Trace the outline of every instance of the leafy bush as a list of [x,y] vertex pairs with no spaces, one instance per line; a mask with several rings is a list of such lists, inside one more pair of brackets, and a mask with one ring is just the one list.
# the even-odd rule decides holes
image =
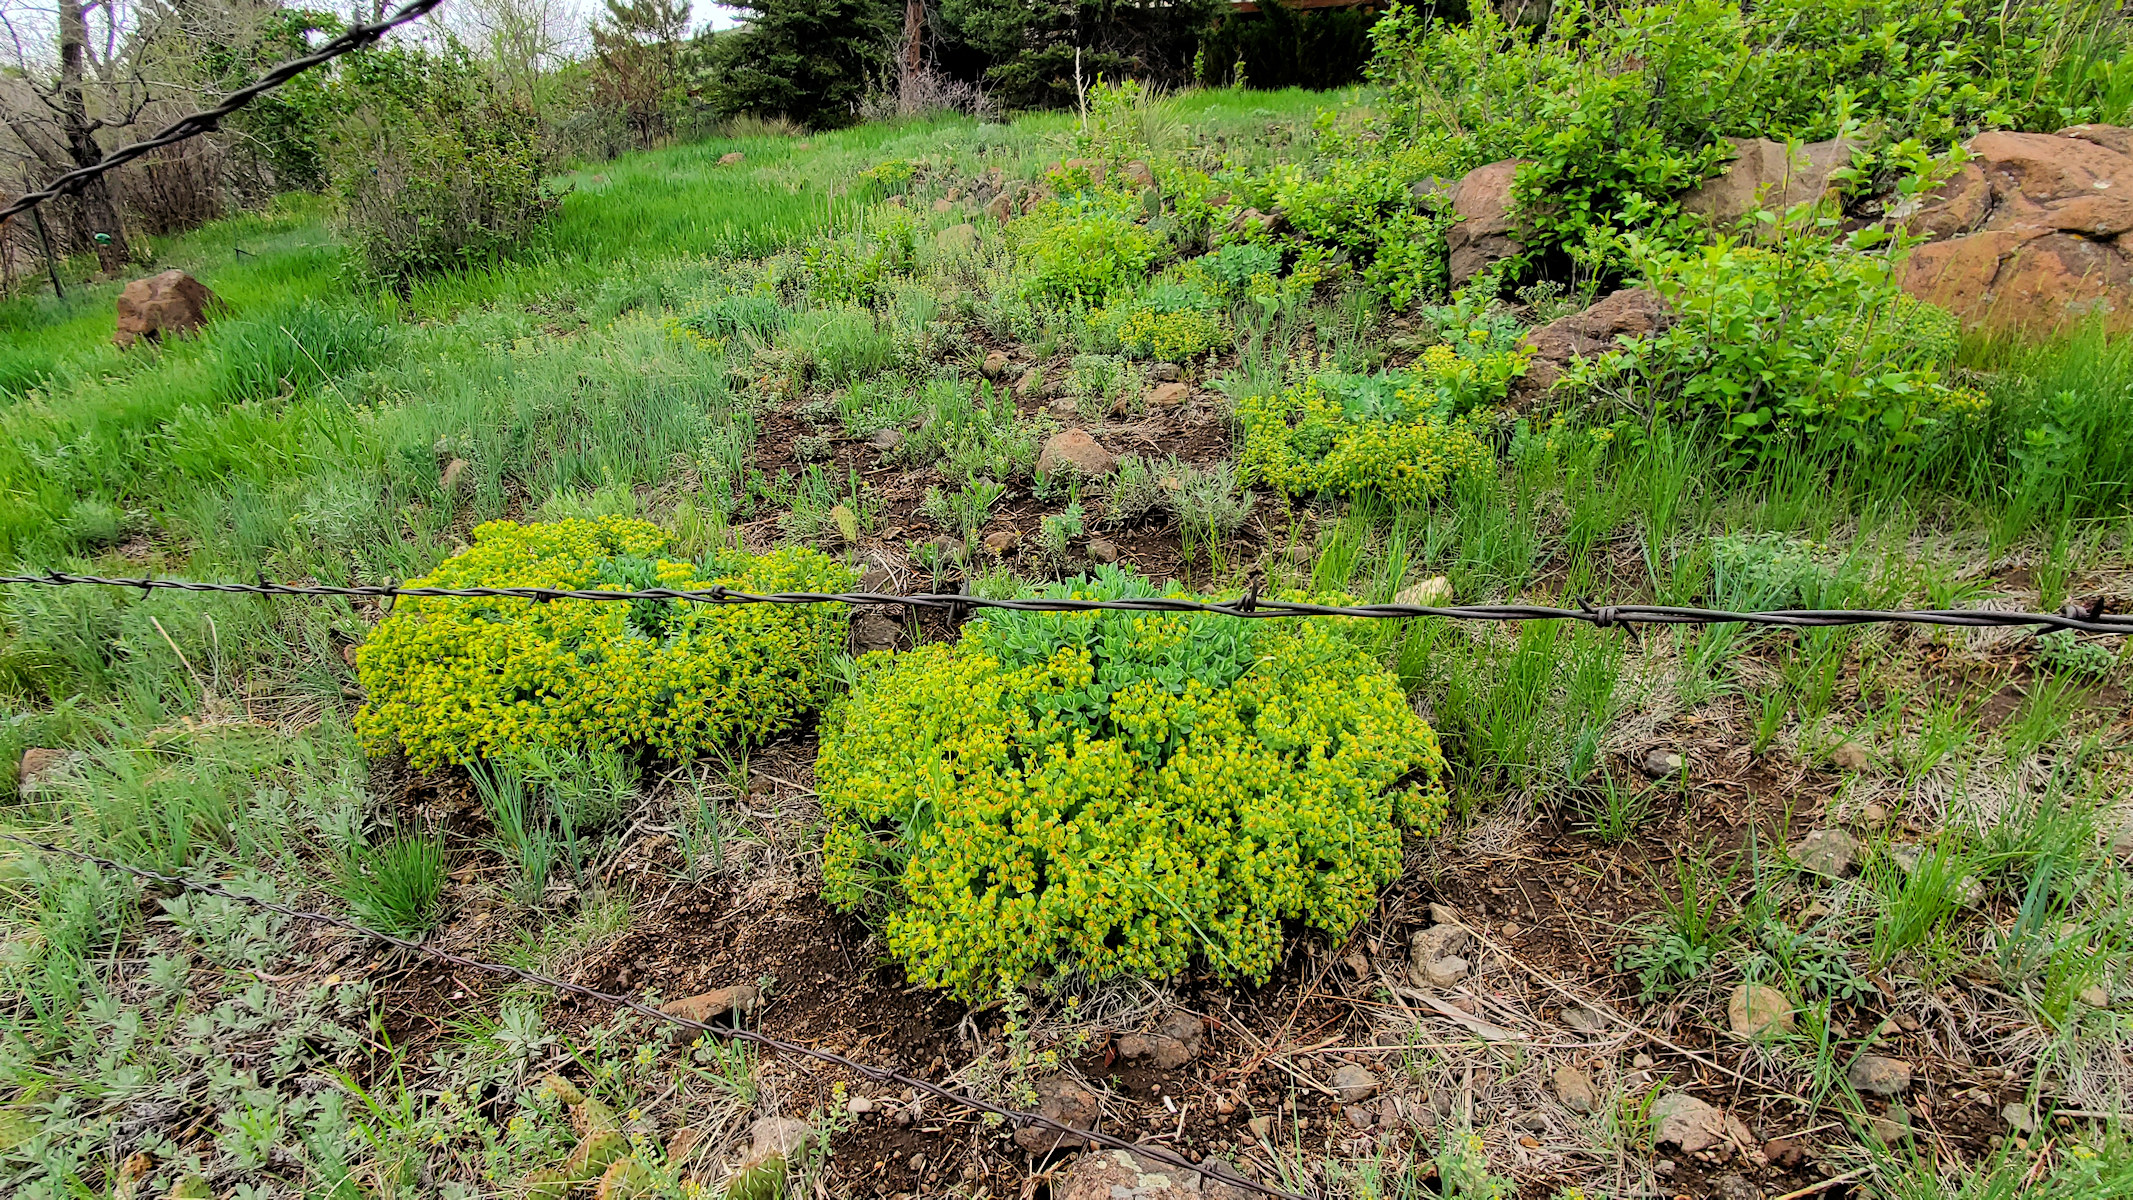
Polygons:
[[500,92],[464,47],[449,38],[438,52],[400,44],[343,59],[339,83],[349,107],[330,136],[327,157],[346,235],[372,275],[400,286],[417,276],[493,260],[544,226],[559,201],[541,185],[544,169],[537,117]]
[[1161,248],[1161,238],[1134,220],[1138,202],[1121,194],[1090,190],[1047,202],[1009,226],[1016,248],[1031,270],[1023,284],[1026,297],[1036,302],[1097,305],[1143,280]]
[[[891,660],[874,655],[828,727],[817,767],[826,824],[824,895],[844,910],[867,908],[883,918],[888,945],[916,979],[977,999],[1046,969],[1172,976],[1197,954],[1221,977],[1264,980],[1278,957],[1284,920],[1340,934],[1366,914],[1400,862],[1400,828],[1431,831],[1445,807],[1438,742],[1393,680],[1333,622],[1265,623],[1123,612],[989,613],[967,625],[958,643],[928,645]],[[1144,579],[1105,567],[1092,580],[1056,587],[1053,594],[1112,598],[1155,594]]]
[[[841,606],[717,606],[677,601],[534,601],[507,599],[406,598],[378,625],[358,654],[358,670],[370,699],[356,717],[357,731],[373,749],[402,748],[415,767],[474,762],[514,750],[646,747],[680,758],[728,741],[759,742],[793,728],[816,706],[824,685],[823,659],[842,643],[846,614]],[[496,586],[610,590],[726,586],[745,591],[837,591],[853,583],[853,572],[813,550],[789,547],[760,557],[736,556],[712,569],[656,558],[668,535],[647,522],[612,517],[523,526],[498,520],[475,528],[472,546],[408,586]]]
[[1645,259],[1646,275],[1678,316],[1671,328],[1601,357],[1589,379],[1626,385],[1630,402],[1652,415],[1710,421],[1742,457],[1768,457],[1809,442],[1855,450],[1891,450],[1916,446],[1935,426],[1982,413],[1985,398],[1948,380],[1960,328],[1953,316],[1900,291],[1900,260],[1884,254],[1853,252],[1820,237],[1787,237],[1768,249],[1721,241],[1694,251],[1654,253]]
[[[1352,496],[1370,491],[1400,503],[1418,503],[1440,495],[1454,478],[1494,471],[1494,455],[1477,434],[1473,419],[1453,414],[1437,393],[1432,375],[1361,377],[1327,373],[1310,377],[1275,394],[1240,399],[1236,411],[1246,436],[1239,462],[1246,480],[1264,482],[1290,496],[1327,492]],[[1456,352],[1440,345],[1436,359],[1454,376],[1469,368]]]

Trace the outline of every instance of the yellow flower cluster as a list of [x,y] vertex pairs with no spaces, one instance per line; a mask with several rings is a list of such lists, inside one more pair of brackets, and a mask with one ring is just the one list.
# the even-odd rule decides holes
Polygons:
[[1225,344],[1229,338],[1221,321],[1211,314],[1189,309],[1165,312],[1147,308],[1135,308],[1118,321],[1117,336],[1129,357],[1162,361],[1181,362],[1201,356]]
[[1316,379],[1307,379],[1277,395],[1246,398],[1236,408],[1247,438],[1239,461],[1248,478],[1263,481],[1291,496],[1327,492],[1353,496],[1371,490],[1400,503],[1419,503],[1441,494],[1453,478],[1493,472],[1496,459],[1467,418],[1443,421],[1427,415],[1403,420],[1372,417],[1351,419],[1337,400],[1326,394]]
[[1401,828],[1432,830],[1446,806],[1439,743],[1392,678],[1332,621],[1252,626],[1226,684],[1195,673],[1129,669],[1117,636],[1154,648],[1142,660],[1158,662],[1192,617],[1162,613],[1115,624],[1107,638],[1074,637],[1081,614],[1059,621],[1058,650],[1012,669],[984,649],[978,622],[954,645],[926,645],[884,664],[877,660],[826,725],[817,771],[825,822],[824,896],[845,910],[880,904],[888,946],[916,979],[975,1000],[1049,969],[1170,977],[1197,956],[1221,977],[1264,980],[1277,960],[1285,920],[1343,934],[1373,908],[1377,887],[1398,873]]
[[[790,730],[820,704],[826,657],[844,644],[847,614],[843,605],[716,605],[679,601],[554,601],[403,597],[358,652],[358,672],[370,699],[356,717],[356,730],[372,749],[400,748],[417,768],[483,759],[521,747],[613,748],[644,745],[672,757],[688,758],[716,743],[759,742]],[[694,563],[656,558],[668,542],[665,532],[644,521],[612,517],[523,525],[497,520],[474,529],[472,546],[407,586],[481,586],[630,591],[654,587],[701,590],[715,584],[749,592],[843,590],[855,579],[849,568],[809,548],[790,548],[747,560],[736,573],[701,579]]]

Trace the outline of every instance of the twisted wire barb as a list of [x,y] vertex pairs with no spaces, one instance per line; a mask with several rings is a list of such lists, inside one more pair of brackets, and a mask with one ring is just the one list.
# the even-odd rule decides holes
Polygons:
[[1109,600],[1046,597],[999,599],[970,595],[928,593],[905,595],[871,592],[818,593],[812,592],[748,593],[717,586],[695,590],[656,588],[630,591],[509,587],[350,586],[207,582],[173,579],[86,576],[56,572],[0,576],[0,584],[51,586],[91,585],[133,589],[288,596],[369,598],[426,597],[514,599],[518,600],[671,601],[717,604],[814,604],[897,605],[918,608],[1075,612],[1106,610],[1211,614],[1252,619],[1315,616],[1370,618],[1438,618],[1491,621],[1580,620],[1602,628],[1618,626],[1744,624],[1801,628],[1897,623],[1976,628],[2039,627],[2097,634],[2133,635],[2133,616],[2071,607],[2060,613],[1958,609],[1912,610],[1793,609],[1746,612],[1690,607],[1633,604],[1575,608],[1521,604],[1446,606],[1399,604],[1333,605],[1263,598],[1250,590],[1234,602],[1210,602],[1177,597],[1150,597]]
[[308,55],[278,65],[247,86],[228,94],[215,107],[187,114],[146,139],[111,152],[96,163],[64,173],[43,190],[26,193],[0,209],[0,222],[62,195],[75,194],[90,181],[152,151],[218,128],[222,120],[262,95],[310,69],[345,54],[372,45],[395,28],[419,19],[438,7],[444,0],[412,0],[377,22],[352,26]]
[[602,991],[510,965],[471,958],[333,916],[255,897],[213,882],[165,874],[60,845],[0,831],[2,840],[192,892],[216,895],[300,921],[337,928],[464,969],[518,980],[624,1009],[659,1022],[753,1044],[767,1050],[801,1056],[848,1069],[876,1083],[893,1083],[963,1108],[999,1118],[1015,1129],[1036,1126],[1063,1135],[1061,1146],[1073,1146],[1078,1139],[1210,1178],[1280,1200],[1305,1200],[1300,1196],[1209,1163],[1196,1163],[1164,1147],[1130,1142],[1095,1130],[1078,1128],[1035,1112],[1008,1108],[887,1068],[867,1066],[845,1056],[738,1027],[719,1026],[663,1011],[632,997]]

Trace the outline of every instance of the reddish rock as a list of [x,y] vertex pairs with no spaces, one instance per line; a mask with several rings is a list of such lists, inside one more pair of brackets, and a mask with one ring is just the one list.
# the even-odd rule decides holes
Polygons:
[[[1093,1129],[1100,1114],[1099,1097],[1071,1077],[1060,1075],[1038,1081],[1035,1089],[1039,1098],[1036,1114],[1072,1128],[1085,1130]],[[1048,1127],[1029,1125],[1015,1130],[1014,1139],[1021,1148],[1030,1153],[1040,1154],[1063,1148],[1078,1148],[1087,1144],[1085,1139]]]
[[68,759],[68,751],[46,748],[32,748],[24,751],[18,767],[18,790],[27,791],[59,769]]
[[730,166],[738,164],[745,159],[745,153],[737,151],[733,151],[722,155],[718,160],[718,166]]
[[1522,343],[1533,350],[1525,375],[1513,381],[1509,398],[1516,404],[1529,402],[1545,395],[1560,379],[1575,358],[1592,358],[1616,348],[1620,337],[1646,337],[1670,327],[1673,317],[1662,296],[1646,288],[1631,288],[1615,291],[1584,310],[1528,332]]
[[1453,194],[1452,208],[1458,220],[1446,232],[1451,284],[1461,286],[1492,263],[1520,254],[1525,247],[1512,236],[1516,223],[1512,216],[1512,183],[1522,160],[1504,160],[1474,169],[1461,179]]
[[1119,1038],[1116,1044],[1120,1057],[1129,1060],[1151,1059],[1156,1068],[1168,1070],[1183,1066],[1198,1055],[1203,1043],[1204,1027],[1200,1019],[1186,1013],[1175,1013],[1153,1031],[1143,1034],[1130,1034]]
[[1187,402],[1190,394],[1188,385],[1181,382],[1167,382],[1158,384],[1149,391],[1148,399],[1151,404],[1163,407],[1175,406]]
[[988,379],[999,379],[1010,369],[1010,361],[1008,355],[1003,351],[995,349],[986,355],[981,366],[981,373]]
[[128,283],[117,299],[114,343],[124,350],[143,337],[156,342],[165,337],[190,334],[206,326],[209,316],[223,304],[211,290],[183,271],[174,269]]
[[[760,992],[753,985],[739,984],[669,1002],[660,1006],[661,1013],[696,1022],[708,1022],[729,1012],[746,1013],[753,1010],[760,1002]],[[670,1037],[679,1040],[691,1040],[698,1032],[683,1026],[668,1026]]]
[[1081,1156],[1054,1180],[1049,1193],[1057,1200],[1164,1200],[1196,1195],[1204,1200],[1244,1200],[1251,1193],[1230,1183],[1218,1182],[1217,1172],[1232,1179],[1238,1176],[1213,1160],[1201,1164],[1205,1173],[1164,1166],[1140,1155],[1122,1150],[1108,1150]]
[[1974,159],[1903,220],[1912,231],[1940,239],[1915,249],[1906,265],[1903,285],[1910,293],[1954,311],[1967,325],[2041,332],[2099,315],[2112,330],[2133,329],[2133,129],[2088,124],[2049,134],[1995,132],[1978,135],[1967,145]]
[[447,495],[455,493],[469,464],[463,458],[453,457],[441,472],[438,489]]
[[1145,161],[1135,160],[1125,164],[1122,171],[1127,180],[1137,188],[1144,189],[1157,186],[1157,182],[1150,166]]
[[1796,156],[1788,153],[1787,144],[1767,139],[1729,139],[1736,156],[1721,175],[1707,181],[1681,199],[1683,210],[1704,215],[1719,229],[1728,229],[1751,213],[1764,209],[1781,214],[1800,204],[1835,198],[1829,182],[1833,171],[1850,163],[1850,144],[1841,138],[1803,145]]
[[1052,435],[1045,443],[1040,453],[1036,470],[1047,474],[1070,468],[1090,477],[1115,471],[1117,460],[1084,430],[1071,429]]

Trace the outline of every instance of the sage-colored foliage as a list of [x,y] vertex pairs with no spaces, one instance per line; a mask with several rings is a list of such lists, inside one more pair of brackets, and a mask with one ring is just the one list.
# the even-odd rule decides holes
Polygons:
[[[824,659],[844,639],[844,606],[709,605],[677,601],[536,601],[507,599],[418,598],[401,600],[358,653],[359,670],[370,700],[356,716],[357,730],[374,749],[400,748],[416,766],[475,762],[510,750],[648,747],[673,757],[690,757],[718,743],[762,741],[792,729],[817,706],[825,683]],[[714,583],[749,592],[845,590],[857,579],[850,569],[804,546],[705,567],[658,558],[668,535],[647,522],[611,517],[522,526],[494,521],[474,529],[472,546],[409,586],[497,586],[630,591],[658,587],[707,588]]]
[[[927,645],[889,662],[876,657],[828,725],[817,767],[826,821],[824,895],[841,908],[872,911],[914,978],[978,998],[1052,968],[1169,977],[1199,957],[1221,978],[1265,979],[1291,919],[1340,936],[1371,910],[1378,887],[1398,871],[1401,829],[1430,832],[1446,806],[1438,741],[1392,679],[1333,622],[1264,623],[1174,615],[986,613],[954,645]],[[1156,594],[1145,579],[1105,567],[1093,579],[1051,588],[1052,594],[1112,598]]]

